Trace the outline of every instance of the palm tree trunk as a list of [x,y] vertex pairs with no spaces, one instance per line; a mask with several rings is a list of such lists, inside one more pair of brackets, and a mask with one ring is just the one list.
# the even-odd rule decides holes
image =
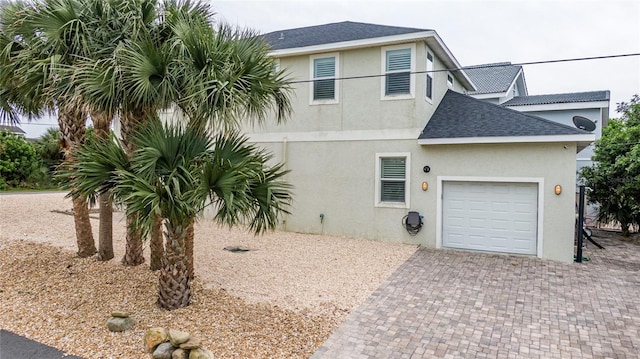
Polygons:
[[73,199],[73,211],[77,242],[78,250],[77,255],[82,258],[90,257],[96,253],[96,249],[93,237],[89,214],[88,202],[79,197]]
[[153,271],[158,270],[162,268],[162,258],[164,253],[164,249],[162,229],[162,218],[158,216],[154,216],[153,220],[153,224],[150,241],[150,269]]
[[174,227],[173,224],[166,222],[166,238],[165,251],[162,260],[162,267],[159,278],[158,295],[158,304],[161,308],[172,310],[184,307],[190,305],[191,295],[191,278],[186,264],[185,245],[186,228],[181,226]]
[[99,195],[99,205],[100,213],[99,222],[98,259],[102,261],[106,261],[114,258],[113,243],[113,216],[112,201],[109,193],[104,193]]
[[[61,142],[64,153],[64,159],[68,162],[73,162],[72,150],[77,146],[84,144],[87,114],[80,104],[73,103],[68,103],[59,107],[58,122],[60,129]],[[89,216],[88,204],[86,200],[77,197],[73,202],[74,221],[78,248],[78,256],[83,257],[89,257],[96,253],[96,249]]]
[[134,224],[136,219],[136,214],[128,216],[126,221],[127,223],[127,228],[125,250],[125,254],[121,262],[126,266],[136,266],[144,263],[145,259],[143,255],[143,245],[142,234],[140,230],[136,228]]
[[[102,261],[106,261],[114,258],[113,245],[113,214],[112,201],[109,193],[104,193],[99,195],[99,207],[100,209],[98,249],[98,259]],[[109,127],[111,121],[109,116],[102,114],[92,114],[92,118],[94,125],[96,137],[103,139],[108,138],[110,130]]]
[[194,279],[194,221],[193,219],[187,227],[185,238],[185,248],[187,264],[187,267],[190,278]]
[[[134,228],[135,217],[137,214],[127,217],[127,229],[125,249],[125,254],[121,262],[126,266],[136,266],[144,263],[143,248],[143,243],[142,232]],[[143,114],[125,113],[121,118],[121,131],[122,141],[126,153],[130,158],[135,150],[135,146],[131,140],[136,130],[138,129],[142,122]]]

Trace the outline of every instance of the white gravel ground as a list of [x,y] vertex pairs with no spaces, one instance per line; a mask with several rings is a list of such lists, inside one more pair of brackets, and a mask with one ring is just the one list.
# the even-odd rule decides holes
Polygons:
[[[321,235],[309,235],[277,231],[257,237],[239,229],[222,228],[213,222],[204,220],[197,223],[195,229],[195,263],[196,275],[206,288],[221,289],[250,303],[265,303],[296,311],[322,312],[326,305],[349,313],[363,302],[370,293],[416,250],[415,246],[379,242]],[[72,251],[76,251],[73,216],[58,212],[71,211],[71,201],[62,193],[40,193],[36,194],[0,194],[0,250],[6,240],[17,239],[46,243]],[[124,234],[125,226],[122,213],[114,213],[114,238],[115,260],[119,260],[124,252]],[[250,252],[234,253],[223,250],[225,246],[241,246],[251,248]],[[96,244],[98,222],[96,213],[92,222]],[[144,251],[148,258],[148,248]]]

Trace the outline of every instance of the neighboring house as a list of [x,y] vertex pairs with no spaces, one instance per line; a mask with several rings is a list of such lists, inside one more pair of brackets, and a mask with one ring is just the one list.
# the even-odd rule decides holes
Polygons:
[[7,131],[14,134],[24,137],[25,137],[26,133],[26,132],[19,127],[18,126],[4,125],[0,125],[0,131]]
[[[283,220],[282,229],[299,232],[338,235],[376,240],[410,243],[431,247],[464,249],[530,255],[568,262],[573,259],[575,213],[574,198],[576,153],[594,140],[595,136],[582,130],[468,96],[463,93],[478,94],[480,87],[460,64],[435,31],[431,30],[346,22],[272,32],[263,36],[272,45],[272,53],[294,81],[293,116],[286,124],[276,126],[275,121],[244,129],[252,141],[272,151],[276,161],[284,161],[290,171],[286,179],[294,185],[294,200],[290,215]],[[424,225],[418,233],[405,229],[405,219],[412,210],[423,215]],[[517,95],[528,94],[523,79],[514,83]],[[562,190],[559,195],[554,192],[558,185]],[[507,93],[497,98],[510,98]]]

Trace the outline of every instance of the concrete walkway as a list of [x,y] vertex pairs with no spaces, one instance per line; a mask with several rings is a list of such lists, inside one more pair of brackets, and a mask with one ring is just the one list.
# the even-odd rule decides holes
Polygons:
[[484,254],[449,250],[420,249],[374,292],[318,350],[312,358],[597,358],[640,358],[640,246],[605,238],[597,238],[607,248],[601,251],[591,244],[584,254],[592,259],[582,264],[566,264],[526,257]]

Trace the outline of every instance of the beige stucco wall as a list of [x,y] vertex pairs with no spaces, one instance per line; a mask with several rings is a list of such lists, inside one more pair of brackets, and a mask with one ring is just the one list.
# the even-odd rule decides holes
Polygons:
[[[545,143],[541,144],[445,145],[427,147],[426,163],[431,166],[432,171],[422,177],[437,186],[438,176],[484,177],[488,180],[499,177],[526,178],[539,179],[543,180],[542,197],[543,205],[542,212],[542,233],[538,233],[538,241],[542,240],[542,257],[567,262],[573,261],[574,226],[575,222],[575,161],[576,145],[572,143]],[[436,200],[436,190],[426,196],[430,211],[435,211],[433,204]],[[434,231],[430,231],[426,239],[427,243],[432,244],[436,239]],[[556,184],[562,185],[563,191],[559,196],[554,194],[554,188]]]
[[[541,257],[568,262],[572,260],[573,253],[575,164],[575,145],[570,143],[522,144],[496,144],[419,146],[416,140],[398,140],[394,141],[335,141],[313,142],[265,143],[259,144],[273,151],[276,160],[280,160],[286,150],[287,165],[292,171],[286,179],[295,186],[292,214],[285,218],[282,228],[291,231],[307,233],[320,233],[394,242],[414,243],[435,248],[437,243],[438,177],[471,177],[489,180],[500,178],[528,178],[541,179],[543,183],[542,231],[538,239],[543,241]],[[410,208],[383,208],[375,206],[375,171],[376,153],[410,152]],[[425,226],[417,236],[411,237],[402,226],[402,219],[409,210],[415,210],[424,215]],[[563,192],[559,197],[553,193],[555,184],[563,186]],[[426,165],[431,166],[431,172],[425,174],[421,169]],[[422,182],[427,182],[430,187],[426,192],[421,189]],[[321,213],[325,217],[321,223]]]
[[[323,131],[351,131],[379,129],[423,128],[447,90],[447,72],[434,72],[434,99],[430,101],[425,100],[426,82],[426,74],[414,74],[414,97],[407,99],[381,99],[382,77],[341,80],[337,81],[338,93],[338,104],[310,104],[310,84],[306,82],[293,84],[292,105],[294,112],[291,120],[283,125],[277,125],[272,121],[267,121],[263,124],[245,128],[248,133],[269,133]],[[339,78],[378,75],[382,74],[382,46],[337,52],[338,58]],[[279,59],[280,69],[286,69],[292,81],[305,81],[312,78],[309,55],[284,57]],[[409,46],[415,46],[415,71],[426,71],[426,44],[422,42],[405,44]],[[444,66],[440,59],[434,57],[434,70],[443,70]],[[454,84],[456,92],[464,91],[457,79]],[[336,54],[335,51],[326,54]]]

